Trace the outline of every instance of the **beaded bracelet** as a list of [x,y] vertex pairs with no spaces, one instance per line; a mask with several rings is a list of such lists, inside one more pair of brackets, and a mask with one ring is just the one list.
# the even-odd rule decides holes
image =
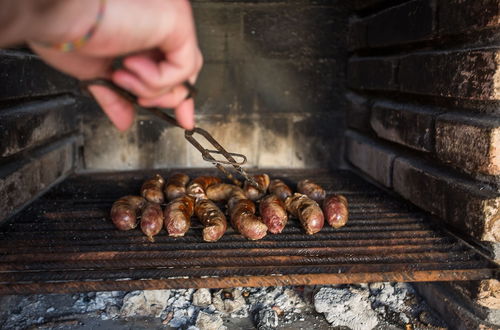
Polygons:
[[53,48],[58,50],[62,52],[70,52],[76,49],[80,48],[85,45],[88,41],[94,34],[102,20],[104,15],[106,0],[100,0],[99,8],[94,24],[90,28],[86,34],[79,38],[75,40],[56,44],[43,44],[43,46]]

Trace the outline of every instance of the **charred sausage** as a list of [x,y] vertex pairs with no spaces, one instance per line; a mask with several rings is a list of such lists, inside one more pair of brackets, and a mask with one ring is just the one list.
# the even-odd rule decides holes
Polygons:
[[255,187],[252,185],[247,181],[245,181],[243,189],[248,199],[255,201],[259,199],[265,195],[269,186],[270,182],[270,177],[266,174],[260,174],[252,176],[257,183],[259,187],[259,188]]
[[164,218],[162,209],[160,205],[156,203],[148,202],[145,207],[142,213],[141,222],[140,224],[142,232],[147,236],[150,242],[154,242],[153,236],[157,235],[161,230],[163,226],[163,222]]
[[137,225],[137,218],[139,214],[146,204],[146,200],[142,197],[138,196],[125,196],[115,201],[111,209],[111,219],[114,225],[120,230],[129,230],[135,228]]
[[280,233],[283,229],[288,221],[288,217],[284,203],[275,195],[268,195],[262,199],[259,206],[260,214],[269,231],[274,234]]
[[201,199],[196,202],[195,209],[195,213],[200,221],[204,226],[203,233],[203,237],[204,241],[209,242],[214,242],[218,240],[222,237],[225,232],[227,228],[227,223],[226,218],[222,211],[211,201],[207,199]]
[[319,204],[305,195],[299,193],[295,193],[294,195],[287,198],[285,202],[286,207],[289,212],[293,215],[298,218],[306,233],[310,235],[320,231],[324,224],[324,216]]
[[298,192],[307,196],[311,199],[317,202],[320,202],[325,198],[326,194],[325,190],[322,187],[315,183],[307,179],[306,179],[299,182],[297,188],[298,188]]
[[221,183],[221,179],[216,177],[210,176],[200,176],[191,181],[188,185],[186,189],[186,193],[196,199],[203,199],[207,198],[206,195],[206,191],[208,187],[214,184]]
[[285,201],[286,197],[292,196],[292,192],[290,188],[281,180],[277,179],[273,179],[275,180],[272,180],[269,186],[269,192],[277,196],[281,201]]
[[194,199],[187,195],[185,195],[170,202],[166,207],[164,211],[164,224],[169,236],[176,237],[184,236],[185,233],[189,230],[191,222],[191,217],[194,212]]
[[334,195],[326,197],[323,203],[323,211],[327,221],[329,225],[335,228],[339,228],[343,226],[347,223],[349,211],[348,210],[348,202],[346,198],[342,195]]
[[257,240],[263,238],[267,233],[267,226],[263,223],[261,218],[255,215],[256,210],[255,205],[251,200],[247,199],[245,193],[240,189],[234,189],[231,197],[228,203],[229,214],[230,214],[231,223],[236,230],[245,237],[251,240]]
[[213,201],[221,201],[228,200],[230,197],[234,188],[238,187],[236,186],[231,184],[223,183],[219,183],[209,186],[206,190],[206,194],[208,198],[209,199]]
[[153,178],[148,180],[142,185],[141,190],[141,194],[147,201],[160,204],[164,202],[163,187],[165,182],[164,178],[160,175],[156,174]]
[[186,194],[186,186],[190,180],[189,176],[183,173],[176,173],[169,177],[165,186],[164,191],[167,200],[171,201]]

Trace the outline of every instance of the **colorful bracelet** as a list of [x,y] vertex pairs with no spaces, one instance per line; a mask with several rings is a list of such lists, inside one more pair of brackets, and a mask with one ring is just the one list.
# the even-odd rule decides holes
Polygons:
[[94,34],[102,20],[104,15],[106,0],[100,0],[99,8],[94,24],[90,28],[86,34],[79,38],[75,40],[56,44],[42,44],[46,47],[53,48],[58,50],[62,52],[70,52],[76,49],[80,48],[85,45],[88,41]]

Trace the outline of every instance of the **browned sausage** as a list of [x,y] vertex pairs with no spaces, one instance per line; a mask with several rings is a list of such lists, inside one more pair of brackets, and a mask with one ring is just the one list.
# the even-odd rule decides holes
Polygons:
[[167,200],[171,201],[186,194],[186,186],[190,180],[189,176],[183,173],[176,173],[169,177],[165,186],[164,191]]
[[253,176],[254,180],[256,181],[259,186],[259,189],[253,186],[247,181],[245,181],[243,189],[248,199],[255,201],[257,200],[266,194],[268,188],[270,183],[270,179],[268,175],[266,174],[259,174]]
[[245,193],[240,189],[234,189],[231,197],[228,203],[228,208],[232,225],[237,231],[245,237],[251,240],[255,240],[263,238],[267,233],[267,226],[263,223],[261,218],[255,215],[255,205],[251,200],[247,199]]
[[247,199],[246,195],[242,188],[235,186],[235,188],[233,188],[230,199],[228,200],[227,207],[228,211],[230,212],[230,211],[238,201],[243,199]]
[[143,233],[147,236],[149,241],[154,242],[153,236],[157,235],[161,230],[163,226],[163,222],[164,218],[162,209],[159,204],[155,203],[148,202],[145,207],[142,213],[140,226]]
[[210,176],[200,176],[191,181],[187,186],[186,193],[196,199],[202,199],[206,198],[206,191],[208,187],[214,184],[221,183],[221,179],[216,177]]
[[230,197],[234,188],[238,186],[236,186],[231,184],[223,183],[218,183],[208,187],[206,190],[206,194],[208,198],[209,199],[218,202],[216,201],[221,201],[228,200]]
[[143,197],[137,196],[124,196],[113,203],[111,210],[111,218],[114,225],[120,230],[129,230],[135,228],[137,225],[137,218],[139,214],[145,205],[146,201]]
[[203,233],[203,237],[204,241],[209,242],[214,242],[218,240],[222,237],[225,232],[227,228],[227,223],[226,218],[222,211],[211,201],[207,199],[201,199],[196,202],[195,209],[195,213],[200,221],[204,226]]
[[164,224],[169,236],[176,237],[184,236],[185,233],[189,230],[191,222],[191,217],[194,212],[194,199],[187,195],[185,195],[170,202],[166,207],[164,213]]
[[277,196],[281,201],[283,201],[288,197],[292,195],[292,191],[291,190],[283,181],[278,179],[273,179],[275,180],[272,180],[269,186],[269,192]]
[[147,201],[160,204],[164,202],[163,187],[165,182],[162,176],[157,173],[153,178],[148,180],[142,185],[141,190],[141,194]]
[[274,234],[280,233],[283,229],[288,221],[288,217],[284,203],[275,195],[268,195],[262,199],[259,206],[260,214],[264,222],[267,226],[269,231]]
[[320,231],[324,224],[324,216],[319,204],[305,195],[296,192],[293,196],[287,198],[285,202],[286,207],[289,212],[300,220],[301,224],[305,230],[306,234],[313,234]]
[[250,240],[257,240],[262,238],[266,235],[268,230],[267,226],[263,223],[261,218],[255,215],[255,204],[251,200],[247,199],[241,199],[233,204],[233,207],[230,211],[231,222],[234,228],[241,234],[245,237]]
[[323,203],[323,211],[327,221],[330,225],[335,228],[339,228],[343,226],[347,223],[349,211],[348,210],[348,202],[346,198],[342,195],[334,195],[326,197]]
[[326,194],[325,190],[322,187],[315,183],[307,179],[306,179],[299,182],[297,188],[298,188],[298,192],[307,196],[317,202],[321,201],[325,198]]

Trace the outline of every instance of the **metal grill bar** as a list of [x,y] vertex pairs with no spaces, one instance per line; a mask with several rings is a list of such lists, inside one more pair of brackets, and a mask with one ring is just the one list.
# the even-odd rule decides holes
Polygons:
[[[248,241],[230,228],[219,242],[206,243],[201,240],[201,225],[193,219],[193,227],[185,237],[169,238],[164,231],[151,244],[139,230],[122,232],[115,229],[108,218],[111,203],[120,196],[137,192],[144,179],[153,173],[139,172],[81,175],[72,177],[55,188],[1,228],[0,237],[0,294],[48,292],[72,292],[94,290],[124,290],[193,287],[220,287],[350,283],[378,281],[439,281],[480,279],[498,277],[498,266],[464,242],[433,225],[426,214],[388,195],[346,171],[279,170],[267,172],[273,177],[283,179],[294,188],[297,180],[309,178],[321,184],[330,192],[341,192],[349,198],[350,219],[347,226],[337,229],[327,227],[313,236],[305,235],[296,220],[292,219],[282,234],[266,236],[262,241]],[[214,174],[213,170],[187,170],[192,177],[203,174]]]

